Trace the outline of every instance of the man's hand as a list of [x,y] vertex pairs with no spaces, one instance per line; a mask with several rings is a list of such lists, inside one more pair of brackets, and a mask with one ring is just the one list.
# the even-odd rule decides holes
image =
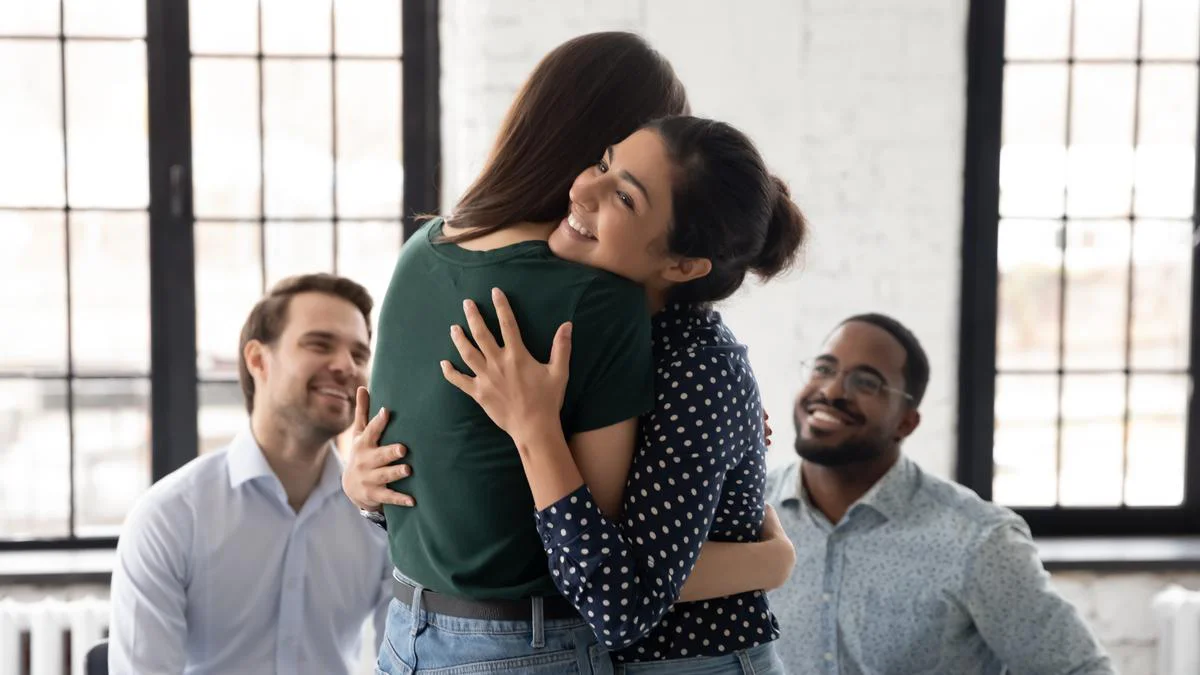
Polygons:
[[364,387],[358,387],[356,395],[355,419],[352,428],[352,437],[342,478],[343,492],[359,509],[378,512],[382,509],[382,504],[392,504],[398,506],[413,506],[414,502],[411,496],[389,489],[387,485],[410,475],[412,469],[406,464],[392,464],[406,455],[407,450],[405,446],[398,444],[379,447],[378,442],[388,419],[388,413],[384,408],[368,423],[366,416],[370,404],[368,390]]

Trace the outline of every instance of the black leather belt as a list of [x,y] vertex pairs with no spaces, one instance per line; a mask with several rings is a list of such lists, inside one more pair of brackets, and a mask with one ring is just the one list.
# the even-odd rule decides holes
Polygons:
[[[440,615],[462,618],[487,620],[532,622],[535,599],[507,600],[475,600],[437,593],[424,588],[421,598],[421,609],[427,612]],[[543,616],[545,620],[571,619],[581,619],[578,610],[560,595],[542,596]],[[411,606],[416,588],[409,584],[393,577],[393,592],[396,599],[407,606]]]

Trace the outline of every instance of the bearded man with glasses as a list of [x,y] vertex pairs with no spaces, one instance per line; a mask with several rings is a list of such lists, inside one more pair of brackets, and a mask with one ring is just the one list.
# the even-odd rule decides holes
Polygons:
[[792,675],[848,675],[920,673],[927,675],[999,675],[1003,673],[1110,675],[1113,665],[1073,607],[1052,589],[1025,522],[1012,511],[985,501],[962,486],[931,476],[901,453],[901,444],[920,424],[919,408],[929,380],[929,360],[914,334],[894,319],[876,313],[847,318],[830,334],[817,356],[805,364],[793,413],[797,434],[795,448],[801,461],[769,475],[766,500],[773,505],[796,550],[796,567],[788,583],[769,597],[782,631],[778,651]]

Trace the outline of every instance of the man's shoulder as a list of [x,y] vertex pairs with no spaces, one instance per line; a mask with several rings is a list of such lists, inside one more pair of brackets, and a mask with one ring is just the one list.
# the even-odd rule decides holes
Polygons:
[[766,479],[764,494],[766,503],[777,506],[785,499],[795,497],[798,478],[799,461],[796,460],[769,470]]
[[222,449],[198,457],[154,483],[137,501],[131,514],[131,518],[139,512],[167,512],[177,514],[195,509],[197,499],[217,494],[222,485],[228,485],[227,451]]
[[983,534],[1004,526],[1014,526],[1027,529],[1023,519],[1010,509],[982,499],[976,492],[958,483],[935,476],[915,467],[919,477],[919,486],[913,498],[914,514],[929,516],[959,531]]

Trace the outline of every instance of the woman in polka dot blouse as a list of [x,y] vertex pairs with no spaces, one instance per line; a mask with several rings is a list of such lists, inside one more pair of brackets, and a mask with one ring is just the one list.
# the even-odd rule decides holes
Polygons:
[[706,562],[726,554],[715,542],[758,542],[764,523],[765,441],[762,402],[746,352],[710,305],[737,290],[750,270],[767,279],[788,268],[802,245],[807,225],[784,185],[768,173],[755,147],[743,134],[722,123],[682,116],[649,124],[614,147],[573,183],[570,214],[563,225],[572,235],[553,249],[558,256],[611,271],[644,284],[652,311],[657,408],[641,418],[620,524],[608,520],[598,509],[571,456],[558,416],[568,375],[571,325],[560,327],[548,365],[539,363],[525,349],[505,295],[493,292],[504,347],[498,345],[473,303],[464,303],[474,345],[458,327],[450,333],[473,377],[457,372],[448,361],[441,365],[447,379],[482,405],[494,422],[514,438],[538,509],[536,519],[557,587],[580,611],[602,643],[612,650],[618,672],[633,673],[671,660],[674,672],[783,672],[772,643],[780,634],[764,594],[746,581],[762,571],[744,563],[704,564],[704,579],[694,578],[680,596],[703,546]]

